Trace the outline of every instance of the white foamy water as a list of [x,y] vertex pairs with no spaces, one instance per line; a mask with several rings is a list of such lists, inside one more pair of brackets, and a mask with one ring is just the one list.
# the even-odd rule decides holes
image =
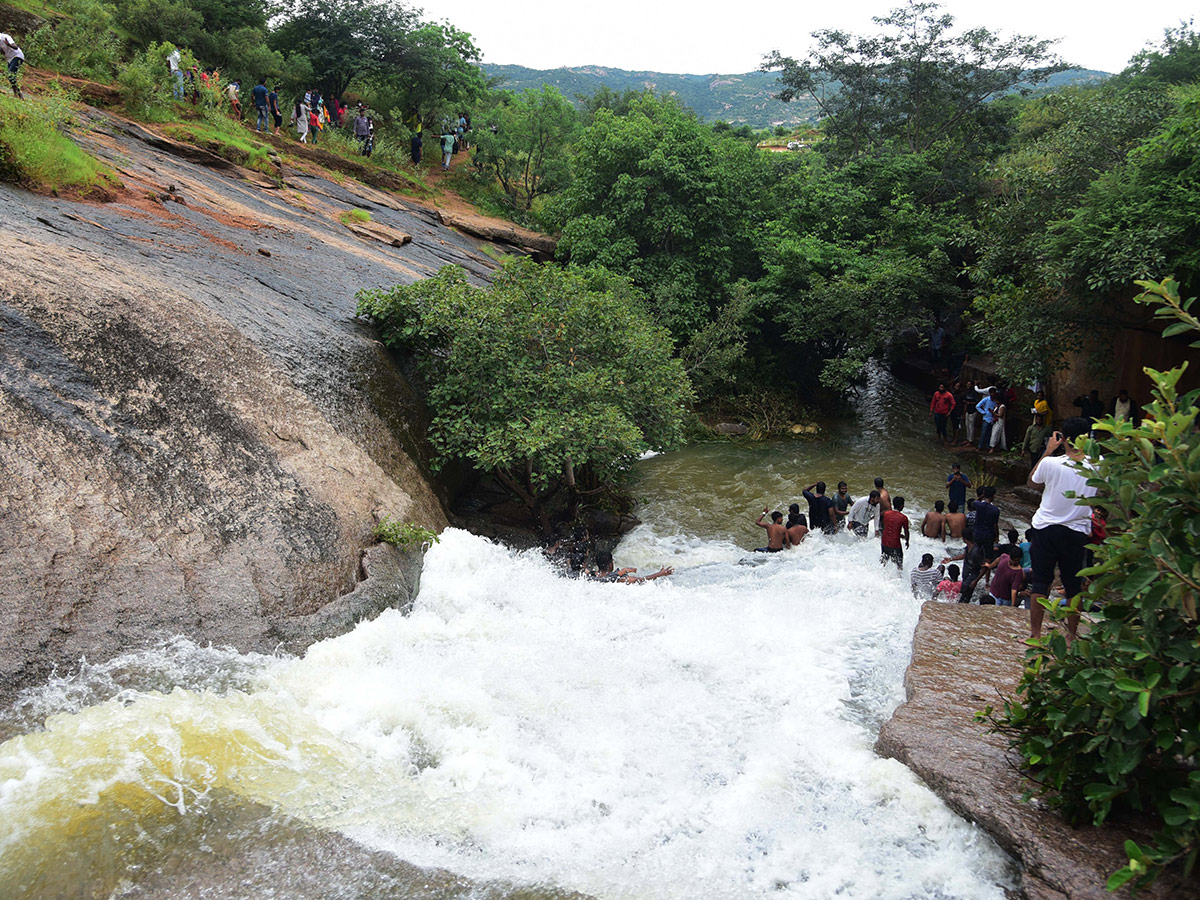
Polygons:
[[[209,790],[223,788],[421,864],[445,867],[474,879],[550,884],[607,898],[1001,898],[1011,878],[1007,859],[976,829],[955,816],[903,766],[871,752],[876,730],[898,701],[918,606],[898,577],[880,572],[876,542],[816,536],[797,552],[758,557],[721,542],[699,542],[642,527],[618,549],[618,564],[671,563],[676,576],[638,587],[561,579],[536,553],[518,554],[461,531],[449,530],[427,556],[420,596],[409,616],[391,610],[347,635],[312,646],[304,659],[224,658],[220,667],[238,674],[224,686],[199,681],[169,693],[125,689],[112,699],[76,712],[78,693],[53,684],[46,693],[71,710],[49,720],[47,730],[0,744],[0,846],[19,861],[66,810],[132,792],[145,794],[156,815],[202,815]],[[177,646],[165,653],[159,678],[185,663],[205,665],[205,654]]]
[[[877,730],[903,698],[902,680],[920,607],[907,588],[907,572],[926,551],[941,559],[946,547],[914,534],[903,574],[879,565],[877,541],[813,534],[800,549],[770,556],[746,551],[765,537],[752,523],[764,503],[783,507],[808,480],[847,477],[856,496],[880,472],[909,498],[912,523],[943,489],[945,457],[903,413],[915,402],[883,375],[877,375],[856,423],[833,423],[826,441],[704,445],[642,461],[643,524],[620,543],[615,557],[646,572],[671,564],[677,574],[643,586],[562,579],[538,553],[516,553],[461,531],[448,530],[426,556],[421,591],[409,616],[392,610],[294,660],[200,648],[183,639],[52,680],[0,716],[0,730],[30,732],[0,744],[0,882],[16,897],[115,896],[155,866],[164,847],[177,854],[181,818],[221,833],[232,796],[346,835],[422,866],[440,866],[479,882],[550,885],[549,895],[579,890],[603,900],[714,900],[756,898],[895,900],[999,900],[1014,881],[1010,862],[982,832],[955,816],[902,765],[872,753]],[[330,896],[373,897],[366,878],[361,886],[330,883]],[[184,850],[204,866],[203,849]]]
[[880,575],[876,542],[816,538],[800,552],[737,563],[746,554],[730,546],[695,547],[684,539],[634,538],[625,545],[630,560],[650,553],[681,568],[673,579],[640,586],[563,581],[534,554],[516,555],[465,533],[450,531],[428,556],[420,598],[410,616],[391,613],[311,649],[306,658],[274,674],[267,686],[362,757],[363,781],[340,785],[341,797],[306,796],[291,808],[416,863],[443,866],[475,878],[546,882],[610,898],[743,898],[756,896],[894,898],[1001,897],[1009,876],[1006,859],[978,831],[956,817],[902,765],[873,755],[876,726],[902,698],[900,686],[918,606],[898,578]]

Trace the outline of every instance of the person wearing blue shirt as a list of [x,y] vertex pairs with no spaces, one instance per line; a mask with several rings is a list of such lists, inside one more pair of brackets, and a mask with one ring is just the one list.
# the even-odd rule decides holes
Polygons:
[[981,414],[982,420],[981,434],[978,447],[982,451],[989,447],[992,428],[995,420],[994,411],[997,405],[995,388],[990,388],[987,396],[983,397],[976,406],[976,410]]
[[269,130],[268,119],[269,96],[270,92],[266,85],[266,78],[262,77],[252,90],[252,99],[256,110],[257,118],[256,131],[261,131]]

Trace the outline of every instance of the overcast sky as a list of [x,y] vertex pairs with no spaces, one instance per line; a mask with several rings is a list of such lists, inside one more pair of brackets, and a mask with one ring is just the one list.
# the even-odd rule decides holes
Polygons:
[[[763,55],[775,49],[798,58],[806,52],[812,31],[827,27],[867,33],[876,27],[870,20],[899,4],[888,0],[830,0],[818,3],[793,0],[760,0],[742,3],[712,0],[528,0],[512,4],[493,0],[411,0],[431,20],[446,20],[473,35],[487,62],[544,69],[562,66],[602,65],[616,68],[690,74],[743,73],[757,69]],[[1149,41],[1158,42],[1165,28],[1194,15],[1197,0],[1137,0],[1131,3],[1086,3],[1075,0],[1004,0],[988,4],[973,0],[945,0],[942,5],[964,27],[984,26],[1007,35],[1018,33],[1044,38],[1061,38],[1058,51],[1069,61],[1082,67],[1116,72]]]

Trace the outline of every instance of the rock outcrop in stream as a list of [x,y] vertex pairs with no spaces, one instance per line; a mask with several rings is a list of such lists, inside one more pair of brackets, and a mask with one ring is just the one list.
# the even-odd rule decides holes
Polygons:
[[[80,142],[119,172],[126,188],[113,203],[93,204],[40,196],[1,184],[0,389],[0,682],[6,694],[86,655],[95,660],[177,633],[246,650],[297,649],[385,605],[402,601],[413,586],[413,570],[385,548],[363,558],[376,518],[386,514],[438,529],[445,524],[444,508],[426,476],[421,403],[368,328],[354,318],[355,290],[415,280],[454,262],[481,280],[495,267],[478,242],[441,225],[437,213],[346,178],[336,182],[315,172],[286,171],[278,186],[243,169],[197,165],[108,118],[95,114]],[[372,234],[351,232],[338,218],[354,207],[371,212]]]
[[[1022,890],[1027,900],[1110,900],[1114,895],[1104,890],[1107,877],[1126,863],[1122,842],[1128,837],[1143,842],[1149,833],[1136,823],[1122,822],[1096,828],[1089,826],[1074,828],[1042,804],[1022,800],[1031,786],[1018,769],[1019,757],[1008,748],[1007,737],[989,732],[973,719],[975,712],[990,704],[997,708],[1015,689],[1023,669],[1024,640],[1028,634],[1028,611],[999,607],[926,603],[915,633],[912,659],[904,679],[908,698],[883,727],[876,745],[877,752],[905,763],[959,814],[979,824],[1022,864]],[[1140,895],[1150,900],[1195,898],[1195,888],[1165,876]]]

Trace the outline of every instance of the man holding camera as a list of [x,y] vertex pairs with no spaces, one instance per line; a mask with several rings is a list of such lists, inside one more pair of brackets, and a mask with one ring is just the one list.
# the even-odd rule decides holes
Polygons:
[[1076,504],[1076,499],[1094,496],[1097,490],[1089,485],[1080,465],[1086,465],[1084,452],[1075,448],[1072,441],[1090,430],[1091,420],[1074,416],[1064,421],[1062,430],[1051,435],[1041,458],[1031,472],[1028,481],[1030,485],[1042,485],[1044,489],[1039,507],[1032,519],[1030,554],[1032,566],[1030,615],[1032,639],[1040,638],[1045,611],[1040,601],[1047,597],[1057,566],[1064,590],[1065,601],[1072,611],[1067,621],[1067,643],[1074,642],[1080,617],[1075,600],[1081,589],[1080,570],[1086,567],[1084,546],[1091,540],[1091,507]]

